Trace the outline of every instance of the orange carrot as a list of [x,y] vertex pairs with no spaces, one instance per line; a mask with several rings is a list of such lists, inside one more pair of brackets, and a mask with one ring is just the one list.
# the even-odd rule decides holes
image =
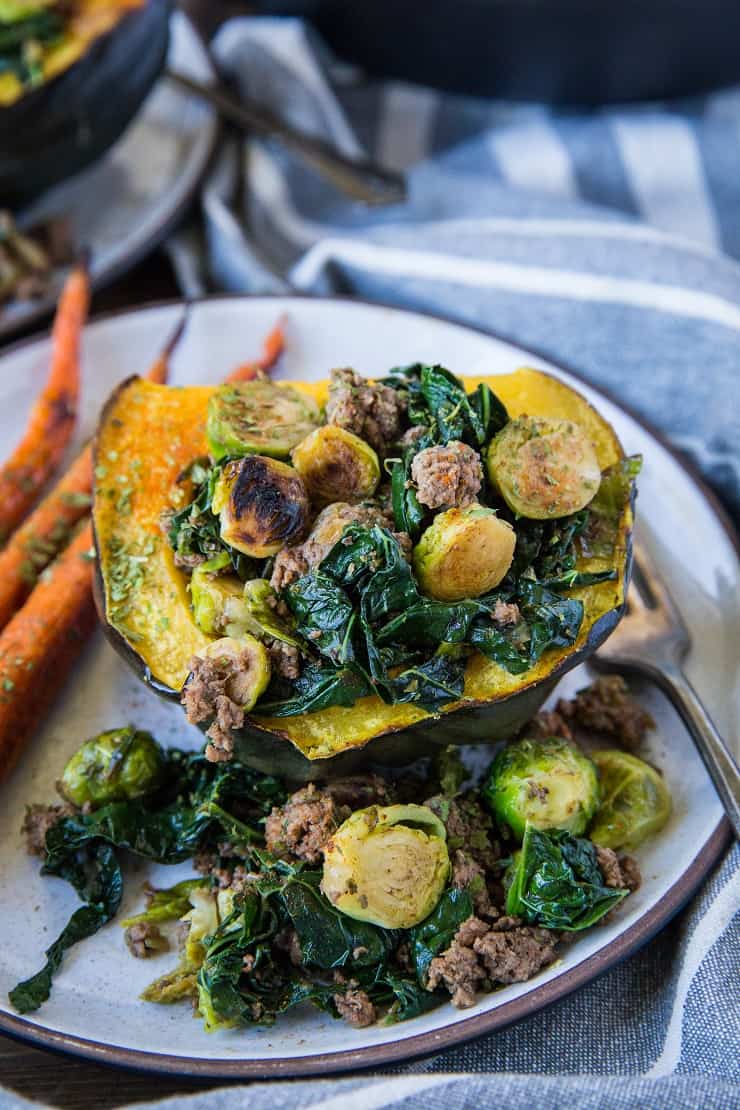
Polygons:
[[0,470],[0,542],[4,542],[32,507],[43,487],[59,465],[75,427],[79,389],[80,367],[80,338],[89,303],[89,278],[86,265],[80,262],[74,269],[67,280],[59,301],[52,336],[53,349],[51,366],[45,387],[34,405],[22,439],[9,459]]
[[0,783],[10,774],[30,736],[42,720],[65,684],[67,677],[96,621],[92,590],[93,563],[92,554],[92,526],[87,522],[55,563],[45,571],[25,605],[18,611],[0,635]]
[[241,364],[227,378],[227,382],[248,381],[271,371],[281,356],[285,347],[284,320],[280,318],[263,342],[262,355],[256,360]]
[[[92,472],[92,451],[88,444],[60,480],[20,527],[13,534],[5,547],[0,553],[0,630],[4,627],[29,595],[38,576],[66,545],[76,524],[89,510],[91,502]],[[169,371],[169,360],[183,332],[187,317],[185,313],[148,372],[148,379],[160,383],[166,382]]]

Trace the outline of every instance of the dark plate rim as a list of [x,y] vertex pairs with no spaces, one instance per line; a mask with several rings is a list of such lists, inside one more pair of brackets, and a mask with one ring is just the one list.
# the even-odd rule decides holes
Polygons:
[[[680,911],[701,886],[731,840],[730,824],[723,816],[678,881],[638,920],[607,946],[560,976],[493,1010],[459,1021],[446,1027],[385,1044],[302,1057],[282,1057],[254,1060],[192,1057],[117,1047],[51,1029],[6,1012],[0,1012],[0,1032],[32,1045],[97,1062],[151,1073],[198,1078],[237,1079],[295,1078],[390,1066],[433,1054],[496,1031],[544,1009],[596,978],[639,950]],[[608,391],[590,382],[581,374],[537,348],[523,347],[508,336],[436,313],[353,297],[333,296],[321,300],[362,305],[436,319],[518,347],[524,353],[546,361],[585,384],[623,410],[664,447],[695,484],[701,496],[709,503],[740,559],[740,538],[725,508],[694,467],[652,425]],[[298,294],[251,296],[243,294],[218,294],[194,298],[192,304],[220,301],[260,301],[313,300],[318,298]],[[100,314],[89,322],[95,324],[121,316],[181,305],[183,300],[169,299]],[[2,351],[2,357],[44,339],[38,334],[12,343]]]
[[[212,163],[221,131],[221,125],[216,113],[208,124],[210,134],[199,163],[194,164],[190,183],[175,205],[165,213],[149,237],[114,264],[92,272],[91,277],[92,292],[97,293],[121,277],[155,250],[170,232],[174,231],[190,207]],[[24,314],[11,321],[4,321],[0,312],[0,344],[6,338],[12,340],[12,336],[40,323],[53,312],[57,298],[48,295],[36,303]],[[216,71],[209,45],[201,32],[187,12],[180,7],[170,13],[170,26],[175,16],[179,16],[187,25],[192,35],[197,41],[214,78]],[[168,79],[163,71],[152,87],[152,91],[163,81]],[[134,126],[139,113],[139,109],[126,128]],[[100,162],[109,156],[109,150],[101,154]]]

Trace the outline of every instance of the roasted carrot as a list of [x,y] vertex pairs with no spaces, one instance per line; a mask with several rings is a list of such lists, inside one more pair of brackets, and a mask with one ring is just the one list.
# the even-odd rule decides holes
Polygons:
[[[32,590],[38,576],[65,546],[69,540],[72,529],[89,510],[91,502],[92,472],[92,451],[87,445],[57,484],[11,537],[6,546],[0,553],[0,631],[5,626]],[[169,360],[184,330],[188,314],[184,314],[149,371],[148,379],[160,383],[166,382],[169,371]]]
[[[43,573],[26,601],[0,634],[0,784],[10,774],[30,738],[58,696],[96,621],[93,599],[93,536],[91,523],[87,522],[65,550]],[[282,330],[279,323],[265,340],[262,357],[254,365],[262,372],[269,370],[280,355],[283,345]],[[166,371],[167,359],[160,357],[149,372],[156,381]],[[182,331],[184,320],[164,351],[165,356],[171,352]]]
[[283,353],[285,346],[284,321],[280,318],[263,342],[262,355],[256,360],[239,365],[227,378],[227,382],[246,381],[251,380],[262,374],[267,374],[275,365]]
[[67,280],[59,301],[52,334],[52,361],[46,385],[34,405],[22,439],[11,456],[0,470],[0,543],[4,542],[29,511],[59,464],[75,427],[79,389],[80,367],[80,338],[89,303],[89,278],[86,265],[81,263],[75,267]]
[[92,550],[92,525],[87,522],[64,552],[44,573],[26,603],[15,615],[0,635],[0,783],[10,774],[30,736],[41,721],[65,684],[67,677],[96,621],[92,590],[93,561]]

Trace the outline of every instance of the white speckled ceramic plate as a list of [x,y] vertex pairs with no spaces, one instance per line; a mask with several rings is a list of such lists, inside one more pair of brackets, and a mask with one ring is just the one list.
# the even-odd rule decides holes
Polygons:
[[[155,86],[122,137],[96,164],[49,190],[18,216],[20,226],[29,227],[55,217],[69,219],[72,243],[91,249],[91,277],[96,290],[119,276],[157,246],[185,212],[200,185],[216,141],[219,123],[213,109],[180,90],[163,76]],[[214,73],[208,53],[193,25],[183,12],[175,12],[171,18],[168,66],[206,83]],[[0,306],[0,340],[40,320],[53,310],[66,271],[60,269],[54,276],[49,294],[41,300],[16,302]]]
[[[645,882],[614,919],[579,938],[556,964],[528,983],[513,985],[481,998],[473,1010],[457,1011],[449,1004],[405,1024],[357,1030],[310,1009],[295,1012],[272,1028],[207,1035],[186,1007],[158,1007],[138,1001],[139,990],[173,961],[170,954],[145,962],[131,959],[115,922],[73,951],[58,977],[51,999],[37,1014],[21,1019],[8,1008],[7,989],[40,966],[41,954],[67,918],[76,901],[65,883],[39,876],[38,862],[25,856],[19,832],[25,802],[48,800],[65,759],[86,736],[129,721],[151,729],[165,743],[196,746],[201,736],[186,724],[178,707],[163,702],[142,686],[97,632],[60,702],[29,748],[12,779],[0,789],[0,1029],[40,1044],[111,1062],[162,1071],[221,1076],[303,1075],[393,1062],[440,1049],[517,1020],[590,980],[648,940],[697,888],[721,852],[727,834],[717,796],[681,723],[655,690],[643,689],[640,694],[658,722],[650,757],[664,769],[675,803],[674,815],[661,836],[639,853]],[[283,298],[218,298],[197,304],[174,361],[175,383],[216,382],[233,366],[257,353],[262,338],[281,314],[287,318],[288,347],[279,375],[318,379],[333,365],[353,365],[372,375],[414,360],[440,361],[461,373],[507,372],[524,363],[542,367],[573,383],[572,377],[536,357],[488,335],[430,317],[355,302]],[[725,735],[737,738],[740,713],[737,654],[740,570],[733,538],[707,493],[654,435],[612,401],[576,380],[574,384],[612,421],[628,452],[642,452],[646,461],[639,485],[639,527],[671,586],[695,639],[687,670]],[[117,381],[148,366],[182,310],[172,304],[100,320],[86,330],[84,346],[84,415],[80,436],[90,435],[101,404]],[[6,454],[44,374],[50,346],[43,340],[20,345],[3,359],[0,376],[0,458]],[[186,867],[129,868],[124,910],[140,904],[143,877],[168,884],[189,873]],[[588,678],[582,667],[568,675],[558,692],[569,693]]]

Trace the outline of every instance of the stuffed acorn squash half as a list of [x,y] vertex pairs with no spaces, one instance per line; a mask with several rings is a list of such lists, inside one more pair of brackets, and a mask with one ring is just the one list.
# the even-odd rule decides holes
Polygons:
[[54,183],[73,174],[102,154],[120,135],[141,104],[162,69],[167,48],[170,7],[169,0],[0,0],[0,197],[5,205],[24,202]]
[[535,713],[562,674],[592,653],[614,628],[622,612],[630,562],[633,486],[640,460],[626,458],[612,428],[580,394],[552,376],[530,368],[486,379],[458,378],[440,366],[414,365],[373,383],[348,370],[333,371],[330,382],[275,384],[265,379],[219,387],[170,388],[133,378],[120,385],[105,407],[96,441],[94,520],[98,562],[98,604],[110,639],[148,685],[183,704],[187,717],[207,732],[207,756],[220,761],[235,757],[258,768],[301,779],[332,777],[364,762],[404,763],[449,743],[494,742],[511,736]]

